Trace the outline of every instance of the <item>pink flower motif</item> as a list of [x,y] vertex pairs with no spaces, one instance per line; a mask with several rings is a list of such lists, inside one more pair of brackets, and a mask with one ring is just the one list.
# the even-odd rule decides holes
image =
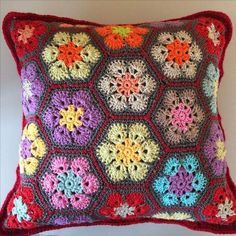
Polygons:
[[88,161],[84,158],[76,158],[78,159],[74,159],[71,164],[71,168],[73,172],[77,175],[82,176],[88,172],[90,171],[88,170],[90,170]]
[[46,173],[43,178],[41,182],[42,184],[42,186],[45,191],[45,192],[49,193],[54,191],[56,189],[58,181],[55,175],[54,174],[50,174]]
[[90,202],[90,198],[87,195],[83,194],[76,194],[72,196],[70,200],[71,203],[74,208],[82,210],[80,209],[84,209],[87,208]]
[[49,170],[43,176],[40,182],[43,189],[47,195],[53,208],[58,209],[64,209],[68,207],[76,209],[84,209],[88,207],[90,203],[92,196],[99,188],[99,181],[97,177],[91,172],[90,164],[88,160],[84,157],[79,156],[75,158],[64,156],[56,156],[51,160],[51,164]]
[[55,158],[52,162],[51,167],[52,171],[56,174],[60,174],[65,173],[68,169],[69,166],[67,161],[66,157],[59,157]]
[[171,110],[172,120],[171,122],[173,126],[177,127],[178,129],[184,133],[186,133],[188,130],[188,124],[191,124],[193,121],[192,115],[192,111],[191,108],[183,103],[179,103],[178,105]]
[[85,193],[87,194],[91,194],[97,191],[99,187],[99,183],[97,178],[92,174],[88,174],[90,175],[85,176],[82,180],[81,184]]
[[53,194],[51,199],[52,201],[52,203],[56,209],[62,209],[66,207],[67,207],[68,203],[68,200],[66,196],[60,192],[55,192],[57,193]]

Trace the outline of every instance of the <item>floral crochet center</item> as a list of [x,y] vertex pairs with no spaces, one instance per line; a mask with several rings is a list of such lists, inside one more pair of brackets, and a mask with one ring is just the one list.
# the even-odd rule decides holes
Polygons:
[[178,65],[182,65],[183,63],[184,62],[189,60],[190,59],[189,52],[189,48],[190,48],[189,44],[185,42],[181,42],[178,40],[173,40],[175,41],[171,43],[166,46],[167,50],[168,48],[168,53],[167,60],[170,61],[175,61]]
[[138,84],[140,79],[138,78],[133,78],[133,76],[131,74],[127,73],[122,77],[118,77],[116,80],[118,88],[117,87],[117,92],[118,92],[125,95],[127,97],[128,97],[133,93],[139,93],[139,84]]
[[217,147],[216,152],[216,158],[219,160],[223,161],[226,155],[225,145],[223,141],[222,142],[220,138],[219,140],[216,141],[216,149]]
[[81,116],[83,116],[84,113],[83,108],[79,107],[76,111],[75,108],[73,105],[69,105],[67,109],[62,109],[60,112],[60,114],[62,117],[59,122],[61,126],[65,125],[69,131],[74,131],[75,127],[82,126],[82,121],[80,120]]
[[18,29],[18,41],[22,41],[24,44],[28,43],[28,39],[32,37],[33,35],[34,29],[35,29],[34,27],[29,25],[25,25],[25,28],[23,29]]
[[114,26],[113,28],[112,26],[112,32],[113,34],[117,34],[121,36],[123,38],[127,37],[129,34],[130,33],[132,32],[131,28],[127,27],[118,26]]
[[59,54],[57,58],[59,60],[65,61],[64,62],[67,67],[71,67],[75,61],[81,61],[82,59],[81,55],[80,54],[83,48],[79,46],[78,47],[72,42],[69,43],[64,45],[60,45],[59,48]]
[[208,36],[212,41],[215,47],[216,46],[220,44],[219,35],[220,37],[220,32],[216,31],[215,26],[212,22],[211,26],[209,26],[207,27],[208,31]]
[[138,153],[139,147],[140,149],[140,144],[136,143],[137,144],[133,143],[132,142],[130,139],[125,139],[124,143],[116,145],[117,152],[116,159],[118,161],[122,161],[126,167],[127,166],[131,163],[129,162],[138,161],[138,163],[141,159]]
[[193,119],[191,115],[192,111],[191,108],[183,103],[181,103],[175,107],[171,110],[172,118],[172,125],[176,127],[181,131],[184,133],[186,133],[188,130],[188,124],[191,124],[193,121]]

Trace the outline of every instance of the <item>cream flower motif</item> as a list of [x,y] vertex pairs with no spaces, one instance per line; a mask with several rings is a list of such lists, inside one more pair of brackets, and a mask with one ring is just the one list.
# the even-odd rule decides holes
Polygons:
[[135,112],[143,112],[147,108],[148,104],[149,97],[153,94],[155,90],[157,85],[155,80],[149,73],[147,68],[145,64],[142,60],[128,60],[130,61],[122,60],[115,60],[108,65],[104,76],[99,80],[98,84],[98,88],[106,100],[107,104],[113,111],[118,112],[130,111]]
[[198,65],[202,58],[202,51],[196,43],[188,32],[184,31],[180,31],[175,33],[169,32],[164,32],[159,34],[157,38],[157,43],[153,46],[151,50],[151,54],[160,67],[165,76],[172,80],[176,79],[185,78],[190,80],[194,79],[196,74]]
[[54,36],[50,44],[45,47],[42,53],[42,57],[45,62],[48,66],[48,71],[50,76],[52,80],[59,81],[71,79],[78,80],[83,80],[87,79],[91,72],[91,68],[97,63],[101,56],[101,54],[97,48],[96,48],[90,43],[91,39],[87,34],[82,32],[74,34],[63,32],[57,32]]
[[122,123],[115,123],[110,126],[105,138],[101,144],[97,148],[96,153],[98,158],[105,166],[106,172],[112,181],[116,182],[121,181],[126,179],[134,181],[141,181],[146,177],[151,164],[155,161],[159,159],[160,152],[160,148],[157,142],[151,138],[150,133],[148,129],[145,124],[139,123],[130,124]]
[[185,212],[160,212],[155,214],[151,217],[154,218],[168,220],[181,220],[194,221],[194,220],[191,215]]
[[202,82],[202,87],[205,94],[208,99],[208,102],[211,110],[213,114],[216,114],[217,112],[217,101],[218,91],[220,72],[219,70],[214,64],[210,63],[207,68],[206,73],[206,75]]
[[202,108],[198,103],[197,96],[194,90],[190,89],[184,90],[168,90],[164,95],[163,101],[157,111],[156,116],[155,114],[157,125],[161,127],[167,140],[170,144],[174,145],[187,142],[195,142],[198,137],[201,126],[205,118],[205,115]]

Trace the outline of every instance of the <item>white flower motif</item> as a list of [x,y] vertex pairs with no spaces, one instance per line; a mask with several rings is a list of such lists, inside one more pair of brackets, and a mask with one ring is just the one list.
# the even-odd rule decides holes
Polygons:
[[29,80],[25,80],[23,83],[22,87],[23,89],[23,93],[24,97],[28,100],[33,94],[31,90],[31,82]]
[[170,79],[177,79],[181,78],[194,79],[196,75],[198,63],[202,60],[202,51],[196,43],[188,32],[184,31],[180,31],[175,33],[168,32],[160,33],[157,38],[157,43],[151,48],[151,53],[155,61],[160,65],[160,69],[163,71],[164,75]]
[[143,112],[147,108],[148,104],[148,99],[153,93],[156,87],[156,82],[152,76],[149,73],[145,64],[142,60],[133,60],[129,61],[123,60],[115,60],[108,65],[105,75],[100,79],[98,83],[98,87],[102,94],[105,95],[105,98],[109,106],[113,111],[118,112],[128,111],[137,112]]
[[121,206],[114,209],[115,215],[119,215],[120,217],[125,218],[129,215],[134,215],[134,213],[135,207],[131,207],[126,203],[122,204]]
[[225,201],[225,202],[218,205],[218,214],[215,216],[222,218],[224,220],[228,220],[226,219],[230,216],[236,215],[236,213],[232,210],[233,206],[233,201],[230,201],[227,197]]
[[216,46],[220,44],[219,35],[220,37],[220,32],[216,31],[215,25],[212,23],[211,26],[209,26],[207,27],[208,31],[208,39],[209,37],[212,41],[214,45],[215,46]]

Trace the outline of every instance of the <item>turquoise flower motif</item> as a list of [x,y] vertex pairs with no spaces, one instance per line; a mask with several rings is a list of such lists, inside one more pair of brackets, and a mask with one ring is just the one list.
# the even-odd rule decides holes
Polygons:
[[198,197],[198,194],[194,192],[189,192],[185,193],[185,194],[181,196],[181,201],[184,206],[189,207],[193,206],[196,202]]
[[197,160],[194,155],[190,154],[186,156],[183,161],[183,165],[185,169],[188,173],[192,173],[195,172],[199,165],[199,164]]
[[158,198],[163,206],[168,207],[174,206],[183,207],[189,207],[193,206],[198,200],[200,195],[206,187],[207,183],[207,179],[201,171],[200,165],[198,159],[193,153],[183,155],[175,154],[169,157],[164,164],[163,169],[154,181],[152,187]]
[[207,68],[206,75],[202,83],[203,90],[206,96],[209,100],[209,105],[211,110],[213,114],[216,114],[217,112],[217,96],[219,80],[220,73],[218,68],[213,65],[215,64],[210,63]]
[[206,186],[207,182],[207,180],[205,176],[201,173],[196,173],[196,174],[193,180],[192,184],[193,188],[197,191],[203,191]]
[[169,180],[165,177],[160,177],[156,179],[153,184],[154,191],[162,193],[165,193],[169,188],[170,184]]
[[176,157],[171,157],[167,162],[165,165],[164,172],[167,175],[173,176],[177,174],[178,170],[179,169],[181,165],[179,161]]
[[60,174],[57,176],[58,182],[59,182],[57,186],[57,190],[61,192],[64,192],[64,194],[67,198],[71,198],[72,194],[82,193],[83,189],[81,182],[82,178],[80,176],[76,176],[72,171],[68,171],[62,174]]
[[18,221],[21,222],[23,221],[21,220],[30,221],[31,219],[31,218],[27,213],[27,209],[28,209],[26,204],[22,202],[22,198],[21,196],[19,197],[14,199],[14,206],[12,210],[12,215],[16,215]]
[[176,195],[177,194],[170,193],[168,193],[164,195],[162,201],[163,199],[163,204],[166,206],[170,206],[178,204],[178,199]]

